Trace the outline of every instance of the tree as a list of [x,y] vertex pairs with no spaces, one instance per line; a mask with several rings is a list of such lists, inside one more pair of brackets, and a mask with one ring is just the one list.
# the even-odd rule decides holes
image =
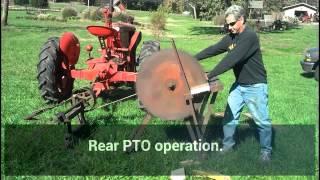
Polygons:
[[184,10],[184,2],[185,4],[184,0],[164,0],[163,3],[164,7],[170,11],[168,12],[178,13],[182,13]]
[[187,4],[192,8],[194,15],[194,19],[197,19],[197,13],[196,8],[196,4],[194,4],[190,2]]
[[40,8],[48,8],[49,4],[48,5],[48,0],[31,0],[29,1],[31,6],[33,7]]
[[122,3],[125,5],[127,9],[144,10],[157,10],[158,6],[162,3],[162,0],[134,0],[136,1],[130,0],[122,0]]
[[29,0],[14,0],[14,4],[17,5],[22,5],[23,6],[29,4]]
[[202,3],[200,6],[200,13],[199,15],[201,19],[210,20],[215,16],[221,14],[224,8],[224,1],[218,0],[207,0],[207,1]]
[[226,7],[230,7],[231,5],[231,0],[224,0],[224,3]]
[[3,10],[2,11],[1,22],[1,26],[5,26],[9,23],[7,23],[8,16],[8,12],[9,0],[4,0]]
[[[215,16],[220,14],[235,2],[234,0],[187,0],[186,2],[192,9],[194,13],[194,17],[200,17],[200,21],[201,19],[205,19],[207,20],[211,19]],[[237,0],[238,3],[246,0]]]
[[277,0],[265,0],[263,3],[263,7],[265,12],[269,13],[274,12],[280,12],[283,4],[282,3],[281,1]]

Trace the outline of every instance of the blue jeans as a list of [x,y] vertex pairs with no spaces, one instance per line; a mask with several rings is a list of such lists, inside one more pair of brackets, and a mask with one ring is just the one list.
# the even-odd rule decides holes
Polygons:
[[269,118],[268,109],[268,93],[267,91],[268,87],[266,83],[261,83],[250,85],[239,85],[238,83],[234,83],[231,88],[229,93],[228,102],[225,112],[223,123],[223,129],[224,135],[223,144],[223,148],[228,149],[232,147],[235,143],[233,136],[235,132],[236,127],[239,122],[240,114],[245,104],[247,106],[258,128],[259,138],[260,139],[261,151],[269,152],[271,153],[272,149],[271,145],[272,133],[271,119]]

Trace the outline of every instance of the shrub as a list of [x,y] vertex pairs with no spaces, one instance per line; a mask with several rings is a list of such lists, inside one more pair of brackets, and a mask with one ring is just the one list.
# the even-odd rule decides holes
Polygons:
[[32,7],[43,8],[48,8],[49,7],[48,0],[29,0],[29,2]]
[[253,19],[247,19],[246,24],[248,26],[254,30],[256,31],[258,29],[257,26],[257,22]]
[[97,8],[99,9],[93,9],[91,10],[90,8],[90,19],[94,21],[101,20],[103,19],[103,12],[102,14],[101,9]]
[[61,22],[67,22],[67,19],[60,18],[56,18],[55,22],[56,21]]
[[70,17],[77,16],[77,12],[74,8],[70,7],[65,7],[64,9],[63,7],[62,14],[62,18],[65,19]]
[[47,20],[48,16],[47,14],[40,14],[37,16],[38,20]]
[[35,20],[43,20],[52,21],[56,21],[57,17],[55,15],[49,14],[45,14],[39,13],[41,14],[35,15],[29,16],[31,15],[26,16],[22,17],[24,16],[19,17],[19,16],[16,18],[21,18]]
[[57,18],[55,15],[49,14],[48,15],[47,19],[51,21],[55,21]]
[[84,19],[89,19],[95,21],[104,19],[103,18],[103,12],[102,14],[101,9],[97,8],[91,8],[89,9],[85,9],[82,13],[83,20]]
[[21,16],[18,18],[22,18],[30,20],[36,20],[39,18],[35,15],[29,15],[25,16]]
[[287,29],[294,28],[295,28],[299,25],[299,21],[297,17],[294,18],[290,17],[286,17],[284,21],[288,24],[285,25],[287,25]]
[[77,16],[71,16],[73,17],[68,17],[68,20],[79,20],[81,18]]
[[46,17],[50,20],[54,20],[58,17],[55,15],[51,14],[47,14],[48,16]]
[[82,11],[82,18],[85,19],[90,19],[90,10],[88,9],[86,9]]
[[159,39],[164,33],[165,28],[166,24],[167,15],[166,10],[163,6],[159,6],[158,10],[157,11],[152,13],[151,20],[152,32],[156,39]]
[[155,28],[160,30],[164,30],[165,29],[166,21],[166,13],[165,9],[160,6],[157,11],[152,13],[151,20],[151,25]]
[[51,21],[55,21],[57,17],[55,15],[49,14],[40,14],[37,16],[38,20],[44,20]]

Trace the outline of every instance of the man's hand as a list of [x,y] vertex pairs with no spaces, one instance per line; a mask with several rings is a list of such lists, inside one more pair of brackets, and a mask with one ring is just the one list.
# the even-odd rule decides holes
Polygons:
[[208,78],[208,82],[210,87],[211,92],[215,92],[223,90],[223,86],[221,82],[220,82],[218,77],[216,76],[217,77]]

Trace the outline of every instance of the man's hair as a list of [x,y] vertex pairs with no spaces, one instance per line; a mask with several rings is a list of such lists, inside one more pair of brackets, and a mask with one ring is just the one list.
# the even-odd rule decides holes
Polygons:
[[231,6],[227,9],[225,13],[225,17],[229,17],[227,16],[232,15],[236,18],[237,21],[241,16],[244,18],[244,23],[246,20],[245,15],[245,11],[243,7],[237,5],[233,5]]

